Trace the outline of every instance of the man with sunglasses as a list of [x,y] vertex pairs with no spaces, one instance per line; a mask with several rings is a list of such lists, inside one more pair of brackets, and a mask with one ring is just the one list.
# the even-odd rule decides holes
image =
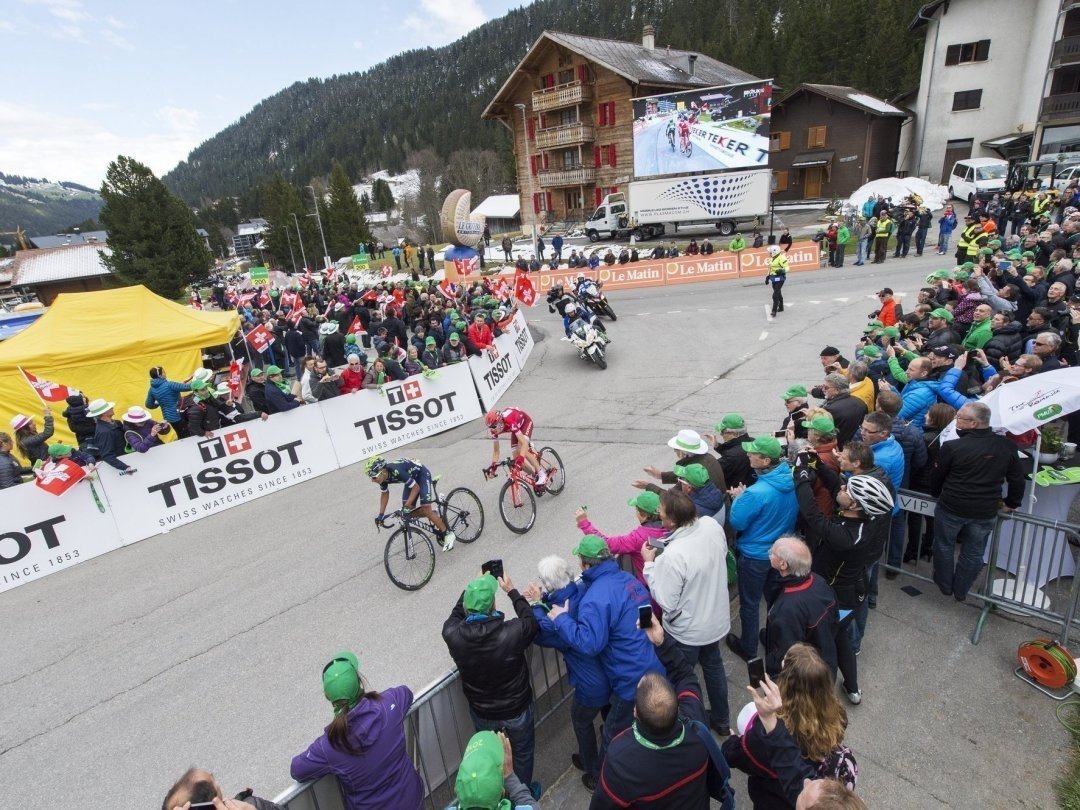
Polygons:
[[379,484],[381,491],[379,513],[375,520],[377,527],[382,525],[389,499],[389,483],[403,483],[402,500],[402,509],[410,511],[413,517],[421,517],[429,521],[436,530],[436,538],[444,551],[452,550],[456,537],[453,531],[447,531],[446,525],[434,507],[435,493],[430,470],[415,460],[403,458],[395,462],[388,462],[380,456],[374,456],[365,463],[365,471],[373,483]]

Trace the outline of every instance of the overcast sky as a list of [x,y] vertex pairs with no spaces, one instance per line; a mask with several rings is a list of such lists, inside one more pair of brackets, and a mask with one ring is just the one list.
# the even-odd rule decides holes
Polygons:
[[161,176],[187,156],[190,150],[245,114],[258,102],[297,81],[362,70],[408,48],[445,45],[483,23],[523,4],[523,0],[308,0],[301,2],[238,0],[6,0],[0,26],[6,80],[0,98],[0,172],[99,186],[108,163],[119,154],[134,156]]

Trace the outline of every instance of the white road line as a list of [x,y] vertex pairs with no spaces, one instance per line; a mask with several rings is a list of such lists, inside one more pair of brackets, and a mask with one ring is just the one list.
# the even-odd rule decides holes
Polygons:
[[808,303],[817,305],[823,303],[819,300],[810,300]]
[[771,323],[775,320],[775,316],[771,315],[770,305],[764,305],[764,309],[767,321]]
[[665,314],[680,314],[683,312],[680,310],[676,310],[672,311],[669,311]]
[[759,337],[759,341],[763,341],[767,338],[768,334],[768,332],[767,331],[763,331],[760,335]]
[[[847,298],[834,298],[833,301],[844,303],[846,303],[851,299]],[[876,298],[876,296],[869,296],[872,298]]]
[[739,305],[734,308],[736,309],[748,309],[751,307],[748,305]]

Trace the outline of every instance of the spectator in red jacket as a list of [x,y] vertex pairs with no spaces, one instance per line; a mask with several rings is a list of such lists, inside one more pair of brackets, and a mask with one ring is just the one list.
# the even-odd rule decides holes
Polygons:
[[494,336],[491,329],[487,324],[484,314],[478,313],[475,317],[473,324],[468,327],[467,333],[467,337],[477,349],[485,350],[493,347]]
[[346,394],[361,390],[366,370],[367,354],[350,354],[347,358],[347,364],[341,372],[340,390],[342,394]]
[[881,322],[884,327],[895,326],[899,319],[899,314],[896,302],[893,297],[893,289],[886,287],[879,291],[878,296],[881,306],[876,317]]

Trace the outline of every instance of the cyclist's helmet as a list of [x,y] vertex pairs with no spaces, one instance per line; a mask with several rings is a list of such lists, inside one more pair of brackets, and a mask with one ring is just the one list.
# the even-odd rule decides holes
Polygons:
[[892,513],[894,502],[890,489],[878,479],[868,475],[854,475],[847,481],[847,492],[859,507],[867,514],[871,516],[879,516]]
[[485,424],[490,428],[495,427],[501,419],[501,412],[495,408],[487,412],[484,417]]
[[370,478],[374,478],[380,474],[385,469],[387,462],[382,456],[375,456],[368,459],[365,464],[365,472]]
[[568,303],[565,308],[565,312],[568,317],[576,314],[578,308],[576,304],[572,303]]

